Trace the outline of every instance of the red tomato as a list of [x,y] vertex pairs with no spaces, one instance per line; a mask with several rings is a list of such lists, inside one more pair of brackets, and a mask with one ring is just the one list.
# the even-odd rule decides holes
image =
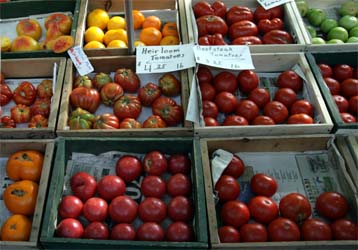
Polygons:
[[[114,115],[109,113],[105,113],[95,117],[93,123],[93,128],[96,129],[116,129],[120,128],[120,124],[119,119]],[[106,87],[104,86],[102,89],[103,89]]]
[[142,110],[142,106],[140,101],[138,97],[133,95],[122,95],[115,103],[113,109],[115,115],[121,120],[127,118],[132,118],[137,119],[140,114]]
[[345,217],[349,209],[348,201],[346,199],[342,194],[335,192],[326,192],[322,193],[317,197],[315,206],[318,213],[319,214],[324,217],[333,220]]
[[182,173],[183,174],[190,174],[191,170],[191,161],[188,155],[186,154],[174,154],[170,156],[168,162],[168,171],[172,174]]
[[153,197],[150,197],[146,198],[139,204],[138,211],[139,218],[144,222],[155,222],[159,223],[163,221],[166,217],[167,213],[167,208],[165,203],[161,200],[157,198]]
[[121,129],[131,129],[142,128],[142,126],[136,119],[132,118],[125,118],[120,122],[119,127]]
[[223,35],[218,33],[216,33],[212,35],[207,35],[199,37],[198,42],[199,45],[227,45],[227,44],[224,39]]
[[340,113],[341,118],[344,123],[354,123],[356,122],[356,118],[352,115],[348,113]]
[[308,115],[312,117],[313,117],[313,107],[311,103],[310,103],[306,100],[302,99],[295,102],[291,107],[290,111],[291,115],[296,114],[298,114],[303,113]]
[[307,241],[325,241],[332,240],[332,232],[330,226],[326,223],[318,219],[309,219],[304,221],[301,227],[301,239]]
[[270,241],[299,241],[300,239],[300,231],[296,223],[289,219],[280,217],[271,222],[268,227],[268,233]]
[[43,116],[39,114],[32,116],[31,120],[29,121],[28,126],[30,128],[41,128],[48,127],[48,119]]
[[258,34],[258,29],[256,25],[256,24],[251,21],[247,20],[241,20],[243,21],[239,21],[233,24],[229,27],[229,37],[231,40],[235,40],[237,37],[252,36],[257,36]]
[[290,116],[288,119],[287,123],[290,124],[313,124],[314,122],[313,118],[310,116],[306,114],[301,113],[299,114],[295,114]]
[[352,113],[354,115],[358,116],[358,95],[354,96],[352,96],[349,101],[349,109],[350,113]]
[[143,123],[143,128],[163,128],[167,127],[167,125],[166,123],[160,116],[156,115],[150,115]]
[[164,154],[163,154],[159,151],[155,150],[146,154],[143,159],[143,167],[145,172],[151,175],[155,175],[159,176],[166,172],[168,164],[167,160]]
[[317,65],[319,68],[323,78],[330,77],[332,77],[333,73],[333,71],[330,65],[322,63]]
[[245,165],[241,158],[235,155],[233,155],[233,157],[228,166],[227,166],[222,174],[223,175],[227,175],[231,176],[236,179],[240,177],[243,173],[245,169]]
[[224,2],[220,1],[216,1],[212,3],[211,7],[213,8],[214,12],[214,14],[221,17],[221,18],[225,18],[226,12],[227,7],[226,6]]
[[303,81],[302,79],[295,71],[291,70],[286,70],[279,75],[277,80],[277,84],[279,88],[290,88],[297,92],[301,90],[302,90],[303,85]]
[[100,197],[108,201],[109,201],[116,197],[117,196],[124,195],[126,187],[125,183],[120,177],[112,175],[107,175],[102,177],[99,181],[97,185],[97,191]]
[[36,93],[36,89],[33,85],[33,84],[27,81],[23,81],[17,86],[13,93],[13,100],[14,100],[16,104],[21,104],[29,106],[35,101],[37,92]]
[[249,223],[251,224],[246,224],[241,227],[240,230],[241,241],[244,242],[265,242],[268,240],[268,236],[267,232],[266,227],[261,224],[257,223]]
[[249,122],[251,122],[255,117],[259,115],[259,109],[257,105],[253,101],[245,99],[246,100],[240,100],[237,107],[236,112],[236,114],[243,117]]
[[193,241],[194,237],[194,233],[192,227],[185,223],[178,221],[180,222],[175,222],[169,225],[167,229],[166,230],[165,236],[166,240],[170,241],[179,242],[184,242]]
[[358,66],[354,67],[353,68],[353,72],[352,77],[356,79],[358,79]]
[[249,94],[248,99],[256,103],[256,104],[259,108],[263,108],[270,100],[270,94],[268,90],[264,88],[254,88]]
[[253,21],[254,18],[253,13],[248,7],[240,6],[237,5],[232,7],[227,11],[226,16],[226,21],[229,26],[239,21],[247,20],[249,21]]
[[299,223],[310,217],[311,213],[311,207],[310,203],[307,198],[303,195],[298,193],[290,193],[286,195],[280,200],[279,207],[281,216],[287,218],[296,222]]
[[267,116],[259,115],[261,116],[257,116],[252,122],[252,125],[275,125],[275,123],[273,119],[271,117]]
[[333,234],[333,238],[336,240],[357,240],[358,238],[358,226],[354,222],[347,219],[338,219],[331,224],[331,229]]
[[193,218],[194,212],[193,206],[191,201],[186,197],[182,196],[177,196],[173,198],[169,201],[168,208],[168,214],[169,218],[173,221],[181,221],[186,222],[184,221],[189,221]]
[[201,65],[200,65],[196,74],[197,77],[200,84],[205,82],[206,83],[211,83],[213,79],[213,76],[209,68],[205,66]]
[[162,178],[161,178],[158,176],[153,175],[149,175],[143,178],[141,185],[141,191],[144,196],[149,197],[154,197],[159,198],[163,197],[166,191],[166,185]]
[[285,121],[288,117],[288,111],[285,105],[284,105],[280,102],[276,101],[272,101],[265,105],[264,110],[264,115],[271,117],[274,121],[276,123],[281,123]]
[[70,182],[71,189],[73,194],[79,198],[84,202],[90,198],[94,196],[97,186],[97,184],[95,178],[91,175],[85,172],[77,172],[76,174],[71,177]]
[[243,37],[238,37],[231,41],[231,45],[258,45],[262,44],[262,42],[260,38],[256,36],[241,36]]
[[340,82],[344,81],[344,80],[352,77],[353,73],[353,71],[351,66],[346,64],[338,64],[333,67],[333,77]]
[[109,237],[109,230],[106,224],[102,222],[96,221],[95,222],[91,222],[91,223],[87,225],[84,231],[83,238],[90,239],[103,240],[107,240]]
[[121,224],[116,224],[116,225],[112,227],[111,232],[110,239],[115,240],[135,240],[136,236],[136,232],[133,226],[129,224],[125,223],[119,223]]
[[83,204],[81,200],[77,197],[73,195],[67,195],[61,199],[61,201],[58,207],[58,212],[60,217],[63,218],[75,218],[81,215],[81,214],[83,210]]
[[156,99],[161,96],[161,91],[158,85],[150,82],[148,83],[139,89],[138,93],[138,97],[143,106],[151,106],[155,99]]
[[278,217],[279,213],[279,210],[277,205],[271,198],[263,196],[256,196],[250,200],[248,204],[248,206],[250,213],[251,217],[255,219],[258,222],[262,223],[267,224],[274,220],[274,219]]
[[206,16],[202,16],[197,19],[196,18],[196,22],[198,30],[198,36],[202,36],[210,34],[214,34],[218,33],[223,35],[224,37],[228,31],[228,27],[226,23],[221,17],[213,15],[204,15]]
[[96,88],[95,90],[94,88],[90,89],[85,87],[80,87],[73,89],[70,95],[70,102],[72,107],[75,108],[79,107],[88,111],[93,114],[97,109],[100,103],[100,95]]
[[11,117],[16,123],[25,123],[30,121],[31,117],[31,111],[30,107],[27,106],[22,104],[16,104],[18,105],[14,106],[10,109]]
[[238,230],[235,227],[231,226],[223,226],[218,229],[219,238],[221,243],[229,243],[240,242],[240,234]]
[[237,107],[238,103],[237,97],[232,94],[233,93],[227,92],[221,92],[215,96],[215,102],[220,112],[226,113],[230,113],[235,111]]
[[41,98],[36,100],[35,101],[31,107],[31,113],[33,116],[38,114],[43,116],[47,118],[49,117],[50,113],[51,104],[51,100],[48,98]]
[[203,1],[199,2],[197,2],[193,7],[193,11],[196,18],[206,15],[215,15],[219,16],[223,18],[225,17],[226,10],[226,6],[224,2],[218,1],[213,2],[211,5],[207,2]]
[[263,19],[259,20],[258,24],[258,28],[260,32],[264,34],[272,30],[283,30],[283,23],[282,19],[278,18],[277,18],[270,19]]
[[237,90],[238,86],[235,75],[232,73],[227,71],[223,71],[219,73],[214,77],[214,85],[215,89],[218,93],[221,92],[226,91],[232,93],[233,93]]
[[100,96],[103,104],[107,105],[108,106],[113,106],[116,101],[124,94],[123,88],[118,84],[117,83],[109,82],[111,83],[107,83],[101,88],[100,92]]
[[205,126],[219,126],[219,124],[217,120],[215,118],[211,117],[204,117]]
[[237,200],[233,200],[225,203],[222,207],[220,212],[220,216],[225,226],[226,225],[227,225],[235,227],[239,227],[245,224],[249,221],[250,217],[250,212],[248,208],[244,203]]
[[336,95],[332,95],[333,99],[335,102],[340,113],[347,112],[349,107],[349,103],[346,98],[342,97],[344,96]]
[[238,83],[239,83],[239,90],[245,93],[249,93],[258,87],[259,82],[259,78],[257,74],[254,71],[250,70],[243,70],[238,74],[237,79]]
[[123,156],[117,161],[116,166],[116,174],[121,178],[127,183],[131,182],[136,179],[141,175],[142,171],[142,165],[140,160],[136,157],[127,155],[128,156]]
[[180,94],[181,86],[181,82],[171,73],[166,73],[160,77],[159,82],[159,87],[161,90],[162,94],[163,94],[170,97],[176,96]]
[[0,84],[0,106],[4,106],[11,101],[13,94],[11,90],[8,86],[9,85],[4,84]]
[[244,126],[249,125],[248,121],[243,117],[242,116],[234,115],[230,115],[226,117],[222,125],[223,126]]
[[331,77],[325,77],[324,80],[327,87],[329,88],[331,95],[338,95],[340,92],[340,83],[338,81]]
[[138,209],[138,205],[133,199],[128,196],[123,195],[125,196],[118,196],[113,199],[110,204],[108,210],[109,215],[112,220],[116,223],[132,223],[135,219],[137,216]]
[[104,221],[106,218],[108,214],[108,206],[107,202],[103,199],[98,197],[92,197],[87,200],[84,204],[83,209],[83,214],[86,219],[90,222],[97,221]]
[[137,239],[141,241],[160,241],[164,240],[165,234],[164,236],[164,231],[160,225],[154,222],[146,222],[141,225],[140,226],[137,231]]
[[117,83],[122,87],[124,91],[132,92],[137,92],[140,86],[140,80],[136,73],[134,72],[130,69],[124,68],[119,68],[121,69],[117,69],[115,73],[114,80]]
[[222,175],[217,182],[215,186],[215,191],[216,191],[218,195],[219,201],[223,203],[232,200],[236,200],[238,197],[240,193],[240,186],[238,182],[237,182],[235,178],[229,175]]
[[210,117],[217,118],[219,111],[217,105],[213,102],[208,100],[204,100],[202,103],[202,110],[203,108],[202,115],[205,117]]
[[341,94],[346,97],[348,98],[353,96],[358,95],[358,79],[348,78],[349,79],[345,79],[342,83],[341,81]]
[[290,44],[294,43],[292,36],[287,32],[283,30],[272,30],[266,33],[265,33],[262,39],[263,43],[266,44]]
[[191,192],[192,188],[191,182],[188,176],[185,175],[181,173],[177,173],[177,174],[171,176],[168,181],[167,184],[167,190],[168,194],[172,197],[179,196],[189,196]]
[[276,192],[278,188],[276,180],[270,176],[267,175],[262,173],[256,173],[252,178],[250,184],[251,190],[257,195],[259,195],[269,197],[273,196]]
[[279,18],[283,19],[284,14],[284,10],[282,6],[279,6],[265,10],[262,6],[258,6],[255,10],[254,13],[254,17],[256,21],[258,21],[262,19],[268,19]]
[[207,82],[203,82],[199,85],[202,98],[202,101],[208,100],[210,101],[214,100],[216,93],[216,91],[213,85]]
[[289,88],[279,88],[275,94],[274,100],[277,101],[281,102],[283,104],[289,109],[296,100],[297,102],[297,95],[293,89]]
[[57,237],[74,238],[80,238],[83,236],[84,230],[84,229],[81,223],[77,219],[71,218],[65,218],[58,224],[55,230],[55,234]]
[[154,101],[152,105],[152,113],[155,115],[159,115],[168,125],[173,126],[178,124],[182,122],[184,116],[183,111],[181,106],[176,104],[176,102],[172,99],[168,97],[165,97],[161,96]]

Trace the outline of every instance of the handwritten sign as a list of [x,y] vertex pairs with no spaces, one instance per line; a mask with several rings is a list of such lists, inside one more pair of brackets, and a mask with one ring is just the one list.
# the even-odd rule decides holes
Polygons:
[[257,0],[260,5],[266,10],[271,9],[269,8],[273,8],[277,6],[285,4],[285,3],[293,1],[294,0]]
[[164,46],[140,46],[136,48],[137,52],[136,61],[136,73],[156,73],[171,72],[181,70],[195,66],[194,54],[192,49],[193,45],[191,44],[182,44],[184,45]]
[[72,61],[78,72],[81,76],[86,75],[94,71],[94,69],[90,62],[89,62],[88,58],[80,46],[74,46],[67,51]]
[[198,45],[193,47],[196,63],[203,64],[211,66],[216,67],[235,70],[250,69],[254,69],[254,67],[248,45],[246,46],[237,45],[231,46],[200,46]]

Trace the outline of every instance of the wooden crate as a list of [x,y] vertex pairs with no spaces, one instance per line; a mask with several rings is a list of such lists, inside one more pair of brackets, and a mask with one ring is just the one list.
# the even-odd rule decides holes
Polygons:
[[[255,67],[255,72],[260,73],[265,73],[282,72],[290,69],[297,64],[301,69],[307,80],[304,86],[308,95],[304,97],[314,106],[315,118],[315,124],[299,124],[295,125],[285,124],[281,124],[265,126],[264,125],[252,126],[226,126],[206,127],[202,124],[194,123],[194,134],[203,137],[221,137],[244,136],[267,135],[305,134],[329,133],[333,126],[331,119],[314,77],[305,58],[303,53],[284,53],[280,54],[260,53],[252,54],[253,63]],[[199,103],[201,103],[201,98],[198,97]],[[237,72],[232,72],[237,76]],[[263,86],[261,81],[259,86]],[[274,99],[272,95],[270,99]],[[188,77],[191,79],[192,75]]]
[[[5,59],[1,60],[1,70],[4,74],[6,79],[18,78],[21,79],[29,79],[31,83],[31,78],[47,78],[52,79],[54,72],[54,64],[57,64],[56,83],[53,83],[55,87],[53,92],[54,94],[51,100],[51,112],[48,121],[48,128],[0,128],[0,138],[6,139],[23,138],[21,139],[44,138],[54,138],[57,124],[57,120],[59,109],[66,64],[66,58],[41,58],[35,59],[26,58],[24,59]],[[14,101],[4,106],[15,106]]]
[[308,61],[313,74],[317,81],[319,87],[321,91],[323,97],[331,116],[334,125],[333,132],[338,133],[346,134],[348,133],[353,134],[357,133],[358,123],[344,123],[341,117],[338,109],[335,102],[332,97],[329,90],[324,81],[319,68],[317,65],[321,63],[325,63],[329,65],[343,64],[347,64],[357,68],[358,64],[357,58],[358,56],[358,51],[354,52],[341,52],[337,53],[329,52],[316,52],[306,53],[306,57]]
[[[73,21],[71,31],[71,35],[75,40],[75,34],[76,34],[79,10],[80,5],[79,1],[75,0],[52,1],[50,0],[32,0],[30,1],[10,1],[5,3],[1,3],[0,15],[3,20],[14,18],[25,17],[32,15],[45,14],[55,12],[71,12],[73,15]],[[37,50],[39,51],[21,52],[1,52],[1,56],[3,59],[18,58],[50,57],[63,57],[67,56],[67,53],[55,53],[49,50]],[[45,30],[42,30],[43,36],[45,35]]]
[[[72,85],[76,75],[76,71],[72,63],[72,61],[68,60],[67,65],[60,110],[59,121],[57,128],[57,134],[61,136],[74,136],[78,137],[87,136],[103,137],[124,136],[144,136],[148,137],[177,136],[193,136],[193,127],[191,122],[183,121],[180,127],[157,128],[153,129],[148,128],[132,129],[120,129],[112,130],[98,129],[76,130],[69,130],[67,125],[69,116],[71,111],[71,106],[69,101],[69,97],[72,90]],[[135,72],[135,64],[136,56],[124,56],[120,57],[94,57],[89,59],[96,72],[104,72],[106,73],[115,72],[119,67],[130,68]],[[185,115],[188,99],[188,83],[187,72],[184,70],[176,73],[180,74],[178,79],[182,82],[181,89],[181,104]],[[146,82],[142,81],[142,85],[146,84]],[[140,74],[138,78],[142,78]]]
[[[206,196],[208,212],[208,221],[210,237],[210,246],[214,249],[321,249],[323,245],[327,249],[353,249],[356,245],[356,241],[306,241],[284,242],[241,243],[221,243],[217,231],[220,224],[219,218],[216,211],[215,202],[213,193],[212,172],[210,157],[215,150],[220,149],[235,153],[241,154],[259,152],[265,155],[272,153],[276,153],[285,152],[285,156],[288,152],[297,155],[308,151],[321,153],[332,150],[332,158],[335,158],[335,162],[341,163],[341,158],[332,141],[333,136],[327,135],[315,135],[313,136],[296,136],[264,137],[241,137],[226,139],[228,138],[215,138],[201,139],[200,142],[204,175]],[[337,164],[337,179],[343,191],[342,192],[352,206],[351,210],[354,222],[357,215],[357,205],[358,197],[354,186],[343,164]],[[274,172],[274,166],[267,166],[267,169],[272,169]],[[285,166],[291,162],[284,162]],[[293,165],[297,160],[293,160]],[[308,193],[306,197],[311,197]],[[284,192],[290,192],[288,189]],[[240,176],[239,180],[244,177]],[[248,173],[244,172],[244,176]]]
[[[296,18],[291,1],[283,5],[284,9],[284,29],[291,34],[294,40],[295,44],[279,44],[249,45],[251,53],[271,53],[278,52],[276,53],[291,52],[299,52],[304,51],[305,48],[304,39],[298,24]],[[200,2],[200,0],[184,0],[185,2],[186,15],[188,18],[187,26],[189,39],[189,43],[198,43],[198,35],[195,17],[193,12],[192,7],[195,3]],[[254,11],[260,4],[256,1],[234,0],[222,0],[226,4],[227,8],[234,6],[244,6],[249,8]],[[206,1],[213,4],[214,0]]]
[[[92,249],[96,248],[105,249],[131,249],[135,248],[142,249],[160,249],[164,248],[175,249],[185,249],[208,248],[208,238],[207,225],[203,176],[200,154],[199,141],[188,138],[179,138],[173,137],[169,139],[137,138],[120,139],[116,138],[60,138],[57,145],[58,149],[56,155],[56,166],[52,175],[51,184],[49,190],[49,201],[46,206],[46,210],[40,238],[42,246],[46,249],[50,248],[59,249],[69,248],[76,249]],[[195,208],[193,227],[195,234],[195,240],[192,242],[153,242],[106,240],[73,239],[54,237],[54,233],[57,222],[57,208],[62,195],[64,184],[64,177],[68,160],[72,152],[87,153],[96,155],[113,150],[131,153],[144,154],[153,150],[158,150],[165,154],[183,153],[190,154],[192,165],[191,180],[192,178],[192,192],[193,204]],[[170,145],[175,145],[175,147],[170,147]]]
[[[29,241],[0,241],[0,249],[35,249],[39,248],[40,228],[44,213],[45,200],[47,192],[53,157],[54,155],[54,140],[1,140],[0,145],[0,157],[7,157],[16,152],[20,150],[38,150],[44,153],[44,160],[39,187],[35,211],[32,220],[32,226],[31,233]],[[1,168],[5,168],[5,165],[1,165]],[[0,223],[2,226],[3,222],[1,221]],[[5,211],[1,211],[2,214]]]

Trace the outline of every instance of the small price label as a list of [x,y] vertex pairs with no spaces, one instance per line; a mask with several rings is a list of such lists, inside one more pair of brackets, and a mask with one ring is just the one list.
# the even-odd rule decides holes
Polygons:
[[289,2],[290,2],[294,0],[257,0],[260,5],[266,10],[271,9],[269,8],[273,8],[277,6],[282,5]]
[[94,71],[94,69],[89,60],[88,59],[88,58],[80,46],[76,46],[71,48],[67,51],[78,72],[81,76],[86,75]]
[[136,73],[156,73],[171,72],[181,70],[195,66],[194,54],[192,49],[193,45],[191,44],[182,44],[184,45],[164,46],[140,46],[136,48],[137,52],[136,61]]
[[248,46],[235,45],[233,46],[200,46],[198,45],[193,47],[196,63],[203,64],[215,67],[236,70],[250,69],[254,69],[254,67],[251,56],[250,51]]

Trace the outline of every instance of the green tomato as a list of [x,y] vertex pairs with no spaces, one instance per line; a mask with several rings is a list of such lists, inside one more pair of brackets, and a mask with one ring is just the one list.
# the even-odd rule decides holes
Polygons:
[[338,25],[337,21],[334,19],[329,18],[325,20],[321,23],[320,28],[322,32],[327,33],[333,28],[337,27]]
[[326,44],[325,40],[323,38],[319,37],[315,37],[311,39],[312,44]]
[[348,31],[342,27],[336,27],[332,29],[331,29],[328,34],[327,37],[328,40],[337,39],[338,39],[344,42],[348,40],[349,34],[348,36]]
[[347,30],[349,30],[353,28],[358,26],[358,19],[354,16],[346,15],[342,17],[341,17],[338,22],[339,26],[340,26],[346,29]]
[[326,42],[328,43],[325,44],[344,44],[344,42],[342,40],[338,39],[332,39]]
[[346,1],[340,6],[339,13],[342,16],[349,15],[354,16],[358,14],[358,2],[356,1]]
[[353,37],[353,36],[349,38],[346,42],[347,43],[358,43],[358,37]]
[[316,8],[312,8],[314,9],[310,9],[307,17],[310,24],[314,26],[319,26],[327,17],[327,16],[324,10]]
[[350,29],[349,34],[350,37],[358,37],[358,27],[353,27],[355,28]]
[[304,17],[307,15],[309,8],[309,6],[306,0],[296,0],[296,5],[299,11],[301,16]]
[[317,34],[316,29],[312,26],[308,25],[307,27],[306,25],[306,28],[309,33],[312,39],[313,38],[317,36]]

